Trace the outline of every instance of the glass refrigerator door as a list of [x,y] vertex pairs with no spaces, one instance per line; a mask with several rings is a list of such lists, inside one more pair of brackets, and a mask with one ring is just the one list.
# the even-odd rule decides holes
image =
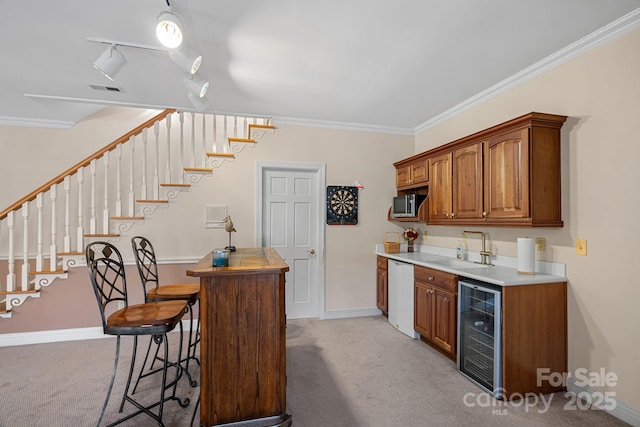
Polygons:
[[499,398],[501,397],[500,341],[501,325],[500,314],[500,291],[460,281],[460,287],[458,361],[458,369],[469,377],[479,385]]

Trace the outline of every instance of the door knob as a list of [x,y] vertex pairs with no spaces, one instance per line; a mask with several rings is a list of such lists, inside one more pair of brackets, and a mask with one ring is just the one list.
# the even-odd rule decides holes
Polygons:
[[312,249],[308,251],[307,252],[313,255],[314,253],[315,255],[315,251],[316,250]]

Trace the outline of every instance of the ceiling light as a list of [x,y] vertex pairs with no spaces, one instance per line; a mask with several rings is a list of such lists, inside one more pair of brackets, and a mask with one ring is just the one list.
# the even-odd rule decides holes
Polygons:
[[169,50],[169,56],[171,60],[186,71],[191,74],[195,74],[198,70],[202,62],[202,55],[199,54],[188,48],[183,45],[178,48]]
[[202,111],[208,108],[209,104],[206,98],[197,96],[197,95],[191,92],[188,92],[188,97],[192,104],[193,104],[197,111]]
[[169,10],[159,14],[157,19],[156,34],[159,41],[167,48],[176,48],[181,45],[183,38],[183,23],[179,16]]
[[183,83],[189,92],[192,93],[202,99],[206,94],[208,90],[209,86],[209,82],[197,76],[187,73],[183,77]]
[[113,44],[106,49],[98,59],[94,62],[93,66],[104,74],[108,78],[113,81],[116,76],[127,62],[123,54],[116,49],[116,45]]

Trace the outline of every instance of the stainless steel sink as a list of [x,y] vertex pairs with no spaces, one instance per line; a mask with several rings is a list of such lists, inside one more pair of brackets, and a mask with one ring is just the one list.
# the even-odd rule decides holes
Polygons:
[[484,266],[474,262],[455,259],[448,259],[444,260],[431,261],[435,264],[438,264],[444,266],[459,269],[480,268]]

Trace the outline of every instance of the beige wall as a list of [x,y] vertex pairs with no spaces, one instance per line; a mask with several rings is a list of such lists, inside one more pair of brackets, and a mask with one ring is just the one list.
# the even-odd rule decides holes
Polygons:
[[[640,329],[637,325],[640,288],[635,270],[635,245],[640,239],[637,215],[640,210],[639,186],[640,178],[640,140],[637,123],[640,116],[640,30],[636,30],[593,50],[477,107],[420,134],[416,139],[416,151],[420,152],[532,111],[566,115],[570,117],[563,127],[563,213],[565,228],[522,230],[485,229],[490,232],[494,251],[507,255],[515,255],[515,238],[524,235],[546,237],[547,249],[540,257],[566,264],[569,281],[568,323],[569,329],[569,369],[586,368],[590,371],[598,371],[602,367],[619,375],[618,387],[611,389],[621,401],[640,408]],[[428,241],[453,248],[460,233],[459,227],[428,227]],[[576,256],[572,245],[575,238],[588,239],[588,253],[586,257]]]

